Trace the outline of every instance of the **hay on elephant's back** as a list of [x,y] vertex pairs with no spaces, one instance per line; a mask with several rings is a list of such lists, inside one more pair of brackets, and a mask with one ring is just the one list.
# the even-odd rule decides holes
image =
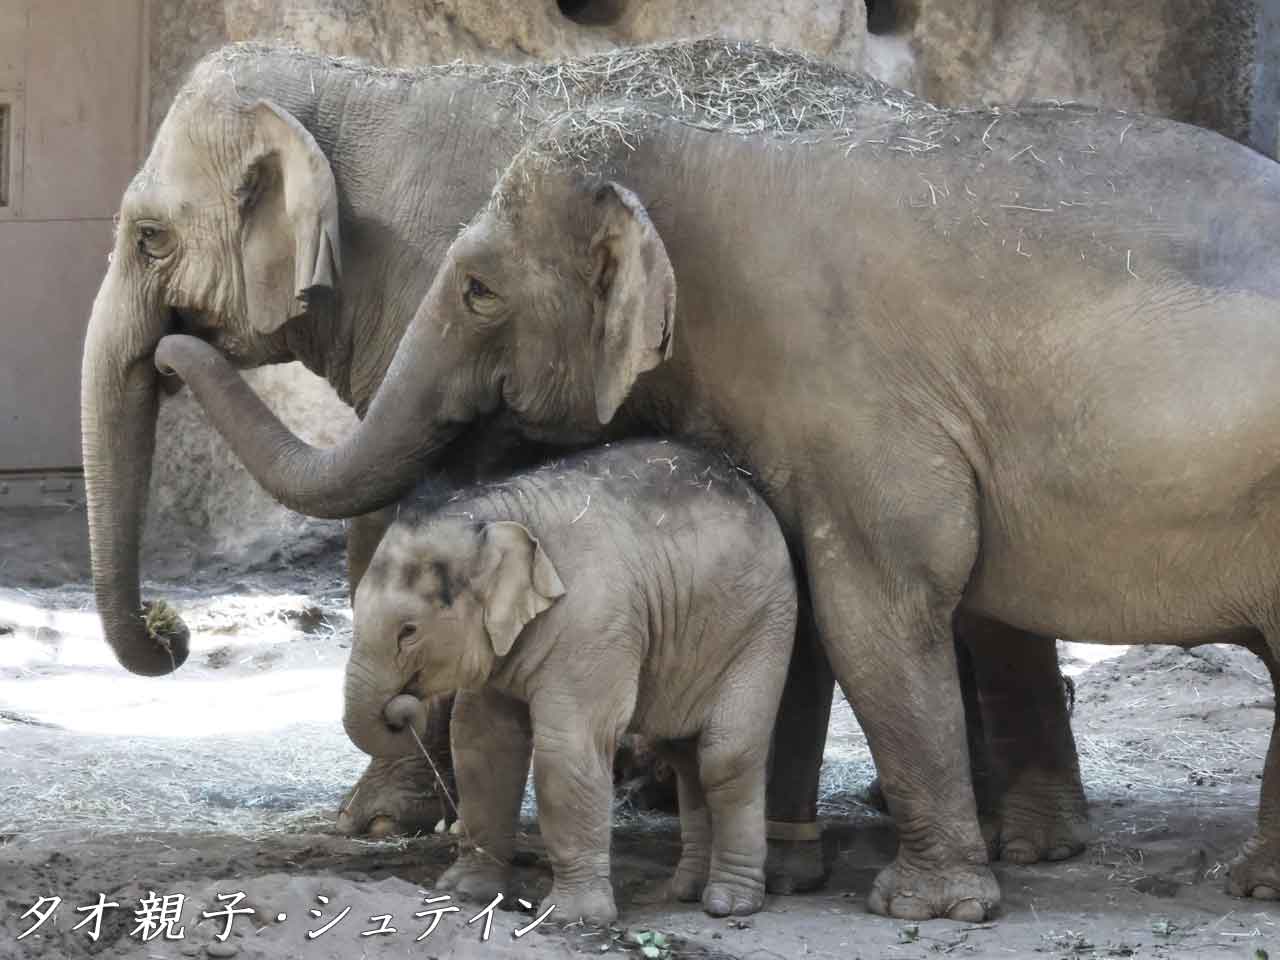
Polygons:
[[[512,121],[528,129],[554,116],[608,101],[647,106],[689,123],[733,133],[792,137],[812,131],[840,132],[853,137],[857,110],[877,106],[901,123],[929,126],[954,115],[863,73],[847,70],[805,54],[747,41],[703,38],[632,47],[540,64],[474,64],[461,61],[418,68],[384,68],[350,58],[322,55],[291,45],[275,45],[252,42],[231,44],[207,56],[196,71],[232,73],[240,62],[264,57],[287,58],[303,69],[345,72],[364,82],[407,88],[446,77],[477,81],[500,92],[502,101],[515,108]],[[936,138],[925,132],[914,149],[937,148]]]

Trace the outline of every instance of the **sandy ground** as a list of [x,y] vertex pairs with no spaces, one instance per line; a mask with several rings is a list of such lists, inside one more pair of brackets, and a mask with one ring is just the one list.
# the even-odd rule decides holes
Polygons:
[[[621,922],[612,932],[560,925],[555,915],[519,939],[512,932],[534,920],[514,899],[535,903],[549,885],[549,870],[532,815],[526,818],[518,878],[484,938],[483,904],[423,903],[453,853],[446,836],[377,843],[342,838],[331,830],[338,801],[366,764],[340,729],[340,682],[351,629],[340,566],[332,560],[307,567],[150,585],[146,592],[175,602],[194,631],[190,662],[170,678],[138,679],[119,669],[102,642],[79,561],[24,564],[27,542],[0,535],[0,957],[240,958],[547,957],[596,954],[665,958],[926,957],[1280,957],[1280,909],[1222,894],[1224,865],[1251,831],[1274,703],[1260,663],[1243,650],[1063,646],[1064,663],[1078,684],[1075,724],[1097,838],[1084,855],[1066,864],[996,868],[1006,899],[995,923],[969,926],[940,920],[916,925],[870,916],[862,904],[872,878],[894,853],[893,825],[856,799],[873,773],[864,739],[843,702],[835,707],[824,772],[823,809],[835,869],[826,892],[769,900],[765,912],[745,921],[710,920],[695,907],[664,902],[661,885],[677,859],[678,828],[674,818],[619,809],[613,852]],[[181,895],[181,941],[133,935],[142,898]],[[51,919],[20,941],[35,917],[21,918],[42,897],[62,898]],[[244,893],[227,942],[216,940],[224,921],[200,914],[224,909],[233,893]],[[76,910],[98,902],[100,893],[120,907],[106,909],[98,941],[89,938],[92,917]],[[416,940],[432,921],[422,911],[457,905],[425,940]],[[313,940],[306,935],[337,918],[338,923]]]

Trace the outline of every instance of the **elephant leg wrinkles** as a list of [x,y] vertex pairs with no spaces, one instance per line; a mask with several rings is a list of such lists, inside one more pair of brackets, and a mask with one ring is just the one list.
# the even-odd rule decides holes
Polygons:
[[455,891],[467,897],[486,901],[506,889],[532,750],[532,740],[527,705],[498,693],[485,690],[476,692],[460,691],[455,698],[451,727],[455,772],[460,795],[460,816],[466,840],[457,860],[436,883],[440,889]]
[[[533,767],[540,828],[553,869],[554,883],[546,903],[555,905],[557,916],[569,921],[580,919],[607,925],[618,918],[610,877],[610,853],[612,790],[612,753],[601,748],[599,732],[591,726],[598,718],[587,717],[561,718],[556,728],[539,721],[539,709],[533,705],[534,745]],[[609,740],[610,746],[624,732],[619,729]]]
[[987,789],[978,788],[977,800],[992,857],[1025,864],[1045,860],[1061,860],[1083,851],[1088,838],[1087,807],[1063,684],[1058,671],[1055,640],[964,613],[957,617],[957,632],[968,652],[979,702],[987,749],[978,751],[988,765]]
[[[822,500],[812,505],[805,524],[806,564],[818,627],[834,671],[865,732],[900,833],[896,860],[878,874],[867,902],[871,911],[907,920],[941,916],[971,922],[984,920],[999,903],[1000,895],[979,826],[969,770],[964,711],[957,676],[952,621],[977,554],[976,492],[964,464],[916,463],[906,449],[897,462],[881,465],[882,469],[935,480],[931,485],[914,484],[916,503],[876,504],[875,484],[859,518]],[[878,528],[858,529],[874,517],[883,518]],[[880,489],[898,492],[902,486],[886,481]]]
[[699,776],[696,745],[693,741],[659,743],[658,751],[675,772],[677,779],[681,833],[681,856],[671,880],[671,895],[678,900],[688,902],[700,901],[707,884],[712,846],[712,828],[709,810]]

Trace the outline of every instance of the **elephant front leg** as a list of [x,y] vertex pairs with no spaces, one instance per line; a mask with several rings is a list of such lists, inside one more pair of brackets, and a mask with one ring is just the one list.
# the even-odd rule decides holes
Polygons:
[[1054,640],[984,619],[963,615],[957,618],[957,631],[969,651],[985,729],[990,776],[987,791],[979,791],[978,804],[983,814],[992,855],[1018,864],[1064,859],[1083,851],[1088,838],[1087,807]]
[[440,889],[456,891],[466,897],[486,901],[507,889],[522,796],[528,775],[532,743],[527,706],[493,691],[458,692],[454,705],[451,731],[464,843],[457,859],[436,884]]
[[[618,917],[610,878],[610,853],[612,790],[612,745],[621,731],[604,738],[590,728],[592,720],[584,716],[559,718],[555,724],[539,723],[536,708],[534,716],[534,779],[540,829],[553,869],[554,881],[546,903],[555,905],[555,915],[562,921],[584,920],[601,925],[612,923]],[[601,749],[601,740],[608,740],[610,749]]]
[[[1273,691],[1278,705],[1265,762],[1260,796],[1257,831],[1231,864],[1226,884],[1226,891],[1233,896],[1267,900],[1280,900],[1280,663],[1271,647],[1259,642],[1250,647],[1266,664],[1272,681]],[[1280,639],[1280,631],[1269,637],[1274,645]]]
[[423,744],[430,753],[431,762],[419,752],[396,758],[373,758],[360,779],[344,798],[337,819],[337,830],[348,835],[368,835],[376,837],[431,833],[438,821],[452,822],[454,814],[450,798],[454,790],[453,766],[449,740],[449,719],[453,703],[453,696],[434,698],[426,702],[427,726]]
[[[815,513],[806,538],[806,560],[818,627],[833,668],[866,735],[898,830],[899,848],[895,861],[877,875],[867,901],[872,912],[904,919],[943,917],[970,922],[985,920],[1001,897],[979,826],[969,769],[965,717],[958,681],[951,621],[976,556],[978,527],[974,499],[964,499],[966,471],[956,470],[949,479],[935,463],[907,464],[902,483],[867,484],[866,491],[892,490],[893,503],[873,504],[863,529],[848,515]],[[921,478],[950,481],[935,491],[922,490]],[[907,504],[901,499],[906,489],[923,498]]]
[[817,820],[818,787],[834,689],[834,676],[820,645],[807,588],[800,587],[796,641],[773,734],[767,782],[766,813],[767,857],[765,871],[768,892],[788,895],[818,889],[823,885],[829,873]]

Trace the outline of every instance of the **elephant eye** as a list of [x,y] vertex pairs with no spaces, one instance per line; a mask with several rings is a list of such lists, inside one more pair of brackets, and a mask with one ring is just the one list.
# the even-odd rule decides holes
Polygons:
[[417,635],[417,624],[407,623],[400,628],[397,638],[397,644],[402,649],[408,644],[412,643]]
[[474,313],[485,316],[491,315],[500,308],[500,297],[480,279],[469,274],[466,278],[466,285],[463,296],[466,306]]
[[168,231],[159,223],[152,221],[142,221],[136,224],[137,246],[140,253],[151,259],[157,259],[166,255],[170,247]]

